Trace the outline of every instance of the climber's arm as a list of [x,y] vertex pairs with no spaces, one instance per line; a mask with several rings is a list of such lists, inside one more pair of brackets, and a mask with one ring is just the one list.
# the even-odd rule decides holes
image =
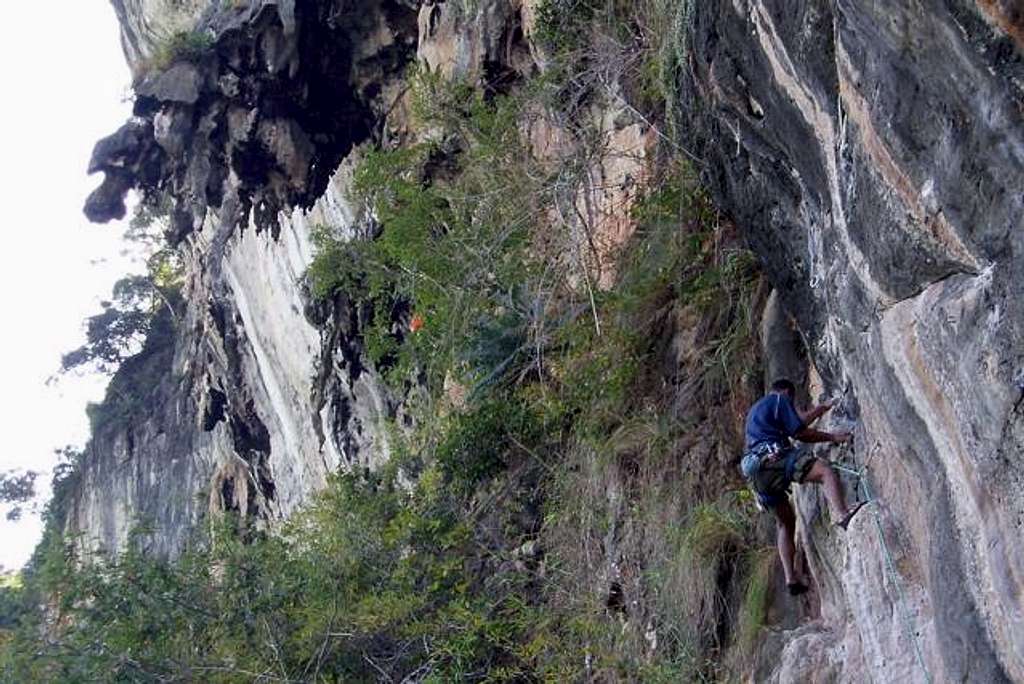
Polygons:
[[850,441],[852,434],[848,432],[831,433],[817,430],[808,427],[804,427],[793,435],[793,438],[799,441],[809,443],[842,443]]
[[809,427],[809,423],[818,418],[831,408],[831,404],[823,404],[804,414],[797,411],[789,398],[780,396],[776,408],[775,419],[785,433],[802,442],[826,442],[839,443],[849,441],[852,436],[848,433],[830,433],[816,430]]
[[812,424],[819,418],[832,408],[832,403],[823,403],[810,410],[797,412],[806,427]]

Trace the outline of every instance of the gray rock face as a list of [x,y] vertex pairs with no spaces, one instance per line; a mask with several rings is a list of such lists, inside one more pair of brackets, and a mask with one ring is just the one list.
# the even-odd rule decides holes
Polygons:
[[152,74],[144,78],[135,88],[136,95],[145,98],[152,98],[165,103],[180,103],[193,106],[198,101],[203,83],[203,79],[196,65],[189,63],[182,62],[173,65],[165,71]]
[[[930,2],[896,5],[849,1],[831,5],[755,0],[705,3],[695,8],[691,50],[693,74],[687,85],[691,127],[700,133],[704,169],[723,205],[742,226],[808,345],[813,389],[844,397],[837,418],[855,422],[856,444],[847,461],[867,466],[867,482],[878,500],[855,521],[846,540],[826,528],[827,514],[811,490],[799,493],[803,544],[821,596],[821,620],[790,635],[772,674],[774,681],[924,681],[973,681],[1024,680],[1024,463],[1020,460],[1022,421],[1015,378],[1024,366],[1024,293],[1021,219],[1024,202],[1024,64],[1019,11],[999,2]],[[895,558],[890,568],[882,539]]]
[[130,66],[136,68],[148,57],[152,55],[160,42],[175,33],[191,29],[197,21],[201,10],[216,3],[211,0],[110,0],[121,24],[122,46]]
[[236,29],[254,18],[266,7],[273,7],[279,15],[285,35],[293,33],[296,25],[295,12],[295,0],[110,0],[120,23],[122,46],[128,63],[136,73],[142,73],[147,69],[152,58],[170,38],[176,34],[187,33],[213,26],[222,29]]
[[[144,376],[157,379],[132,401],[147,408],[97,427],[69,508],[67,528],[84,534],[86,545],[116,553],[124,549],[131,530],[140,524],[153,531],[141,539],[153,553],[173,556],[181,551],[193,530],[208,513],[232,509],[256,526],[282,519],[324,486],[328,475],[342,468],[377,466],[389,457],[386,421],[395,415],[396,403],[377,374],[360,363],[361,352],[353,322],[343,307],[336,307],[314,325],[307,315],[308,297],[302,277],[313,256],[309,235],[314,226],[331,225],[344,237],[355,219],[343,194],[349,183],[348,165],[343,165],[320,200],[310,209],[280,215],[277,239],[251,225],[240,231],[212,217],[181,246],[188,260],[187,308],[174,327],[174,350],[147,358]],[[141,359],[120,371],[127,377],[139,377]]]
[[[159,71],[145,75],[136,86],[135,121],[117,135],[116,151],[108,140],[98,144],[90,170],[106,172],[107,180],[87,201],[86,214],[99,223],[123,216],[123,196],[131,189],[166,193],[174,199],[172,237],[175,242],[203,226],[210,208],[222,222],[244,227],[254,211],[258,228],[276,231],[278,213],[296,206],[310,207],[327,189],[330,177],[349,150],[367,138],[377,118],[392,102],[385,102],[381,86],[396,78],[415,55],[415,11],[383,0],[365,5],[341,0],[331,3],[308,3],[299,8],[284,2],[213,3],[203,12],[182,11],[194,18],[194,29],[214,38],[210,48]],[[127,18],[125,31],[140,31],[145,21]],[[133,6],[146,19],[157,10],[143,5]]]
[[156,146],[148,144],[154,135],[148,122],[133,120],[128,122],[116,132],[96,144],[88,168],[89,173],[103,172],[105,176],[104,182],[87,199],[84,211],[90,221],[103,222],[123,218],[126,212],[124,200],[129,190],[143,177],[151,182],[156,178],[161,161],[161,152]]

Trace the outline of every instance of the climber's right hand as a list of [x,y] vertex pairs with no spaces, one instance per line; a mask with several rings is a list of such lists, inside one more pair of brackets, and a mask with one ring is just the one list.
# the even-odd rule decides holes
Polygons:
[[832,433],[832,442],[836,444],[846,443],[851,441],[853,437],[852,433],[848,432],[838,432],[836,433]]

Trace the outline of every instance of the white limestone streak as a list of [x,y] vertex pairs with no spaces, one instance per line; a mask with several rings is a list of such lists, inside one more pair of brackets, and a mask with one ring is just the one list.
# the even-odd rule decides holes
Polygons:
[[[769,60],[776,83],[788,95],[811,129],[823,154],[829,181],[832,224],[849,260],[851,270],[858,276],[873,299],[887,304],[893,299],[872,275],[870,264],[863,253],[851,239],[845,213],[837,156],[840,143],[831,117],[799,80],[796,69],[779,37],[777,30],[771,17],[761,3],[753,3],[753,18],[757,37],[764,53]],[[810,257],[818,262],[812,262],[812,280],[823,283],[825,273],[824,258],[819,245],[817,255],[812,253]]]
[[[258,378],[270,403],[269,410],[279,429],[271,431],[272,456],[271,460],[284,514],[303,499],[304,493],[317,490],[327,474],[317,469],[312,472],[310,466],[318,461],[309,457],[319,451],[319,445],[309,420],[312,413],[310,402],[312,367],[320,352],[319,332],[304,318],[298,282],[308,264],[309,250],[305,238],[286,223],[281,226],[281,244],[275,244],[267,234],[259,235],[253,225],[232,245],[225,261],[225,275],[257,364]],[[282,470],[294,470],[298,480],[292,484],[292,477],[284,477]]]
[[[316,226],[324,225],[343,235],[350,235],[355,216],[344,195],[351,182],[351,161],[346,161],[332,178],[324,195],[308,210],[297,209],[279,216],[280,233],[276,242],[266,234],[258,234],[253,224],[231,243],[225,261],[225,278],[231,290],[256,362],[258,379],[269,403],[260,414],[270,415],[277,428],[271,425],[272,467],[282,515],[286,516],[312,493],[321,488],[328,473],[345,462],[330,438],[322,443],[313,426],[314,410],[311,401],[315,369],[322,353],[320,333],[304,316],[300,282],[315,254],[309,235]],[[329,411],[321,410],[319,414],[326,434],[332,431]],[[383,413],[381,406],[374,406],[372,412]]]
[[[916,297],[900,302],[887,311],[881,320],[880,329],[884,356],[898,378],[908,400],[923,421],[940,459],[934,466],[943,469],[947,480],[956,493],[951,499],[964,561],[970,576],[977,580],[967,587],[985,618],[984,623],[991,639],[1005,652],[1017,652],[1017,664],[1022,663],[1024,609],[1019,598],[1024,581],[1021,569],[1024,557],[1018,540],[1007,539],[1005,531],[1014,525],[1004,517],[1005,509],[991,504],[988,484],[981,482],[977,461],[980,451],[998,441],[998,435],[988,435],[982,444],[970,433],[971,419],[962,403],[969,400],[955,391],[958,379],[946,377],[945,369],[936,367],[921,344],[928,331],[922,330],[923,321],[943,315],[946,308],[944,298],[952,290],[955,304],[961,310],[955,324],[965,318],[964,309],[985,306],[983,292],[991,283],[991,267],[978,276],[957,276],[931,285]],[[978,366],[977,359],[960,359],[966,368]],[[1006,663],[1011,672],[1015,665]]]

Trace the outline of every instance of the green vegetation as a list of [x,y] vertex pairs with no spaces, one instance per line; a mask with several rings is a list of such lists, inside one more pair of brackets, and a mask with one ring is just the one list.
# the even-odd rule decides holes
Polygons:
[[[405,380],[415,367],[426,373],[428,386],[441,387],[445,372],[457,373],[460,380],[474,386],[489,383],[508,371],[523,351],[526,332],[540,303],[529,289],[533,267],[529,254],[529,233],[546,197],[543,185],[532,174],[536,166],[526,153],[517,126],[524,102],[521,98],[502,97],[491,100],[463,85],[450,85],[422,72],[412,75],[418,114],[431,124],[442,127],[441,139],[394,150],[368,150],[355,172],[354,192],[382,229],[373,239],[338,244],[324,228],[315,235],[319,254],[310,269],[311,291],[320,298],[343,295],[357,304],[365,322],[365,341],[369,357],[386,371],[397,366],[397,376]],[[423,323],[415,335],[408,332],[413,316]]]
[[[766,620],[774,566],[733,468],[737,415],[749,403],[760,373],[754,322],[761,287],[756,265],[711,201],[688,157],[663,133],[631,209],[635,232],[612,252],[599,253],[579,200],[608,142],[586,110],[594,103],[619,102],[630,120],[667,120],[681,58],[669,44],[686,30],[688,3],[653,0],[630,6],[548,1],[540,6],[539,36],[552,61],[546,73],[500,95],[420,71],[410,74],[416,141],[401,147],[360,149],[351,199],[365,211],[360,237],[342,241],[333,226],[318,226],[307,280],[312,297],[352,311],[363,353],[404,401],[409,424],[392,426],[393,459],[379,472],[338,474],[313,501],[270,535],[222,516],[208,520],[182,556],[171,564],[143,554],[148,533],[141,525],[131,548],[119,559],[87,555],[81,541],[60,535],[66,492],[75,485],[80,454],[71,454],[59,478],[46,538],[19,586],[3,596],[8,629],[0,635],[0,669],[16,681],[523,681],[713,681],[732,678]],[[120,366],[93,429],[145,403],[173,351],[174,301],[139,306],[149,327],[141,353],[124,360],[119,335],[107,335]],[[540,116],[557,123],[571,144],[555,161],[535,158],[525,122]],[[150,270],[157,293],[173,293],[174,259]],[[598,286],[600,268],[612,268],[611,287]]]
[[125,276],[114,284],[111,300],[101,302],[102,312],[86,320],[86,344],[62,356],[60,373],[84,370],[112,375],[104,402],[87,406],[93,434],[111,421],[124,418],[138,412],[152,410],[150,396],[166,375],[172,359],[179,311],[182,307],[181,289],[183,276],[183,266],[179,253],[167,245],[164,233],[168,208],[165,202],[149,198],[139,204],[125,236],[128,242],[140,250],[146,265],[145,274]]
[[166,305],[145,318],[145,336],[137,352],[119,360],[118,365],[112,375],[102,402],[89,404],[86,408],[93,437],[98,436],[104,427],[111,424],[118,424],[132,416],[145,414],[155,409],[154,397],[158,395],[161,383],[169,380],[176,340],[176,322],[172,315],[172,309]]
[[7,520],[12,521],[20,519],[24,505],[36,497],[35,482],[39,474],[33,471],[18,473],[14,471],[8,471],[0,473],[0,505],[7,505],[11,506],[5,516]]
[[652,120],[663,122],[677,140],[679,81],[686,64],[694,7],[693,0],[652,0],[599,2],[595,0],[545,0],[537,6],[537,23],[534,35],[536,43],[547,53],[552,62],[551,68],[560,73],[561,91],[572,100],[583,102],[595,92],[618,98],[616,87],[625,88],[625,102]]
[[[178,62],[199,62],[212,52],[215,46],[215,38],[206,31],[195,29],[175,32],[166,36],[155,45],[152,53],[139,68],[138,76],[166,70]],[[238,4],[235,0],[225,0],[225,7],[237,8]]]
[[126,276],[114,284],[112,300],[101,302],[102,312],[86,320],[86,344],[64,355],[61,363],[63,373],[85,366],[107,373],[113,372],[124,360],[137,354],[151,329],[155,314],[163,304],[151,279],[146,276]]
[[164,232],[168,207],[155,199],[139,203],[124,239],[141,250],[146,264],[146,274],[125,276],[114,284],[111,300],[101,302],[102,312],[86,320],[86,344],[62,356],[61,369],[64,373],[84,367],[92,371],[112,373],[126,360],[137,355],[144,346],[152,348],[163,335],[161,315],[173,320],[177,317],[183,273],[180,255],[165,244]]
[[181,31],[174,33],[158,46],[154,54],[154,60],[157,68],[163,69],[179,61],[198,61],[212,50],[214,43],[213,37],[208,32],[197,30]]
[[[30,594],[56,597],[47,623],[36,613],[25,613],[0,661],[10,681],[158,681],[162,678],[191,678],[214,682],[247,681],[263,672],[292,681],[375,681],[382,672],[392,676],[419,668],[435,682],[458,680],[472,670],[486,669],[493,681],[515,679],[528,668],[517,645],[528,637],[534,609],[515,585],[527,579],[508,575],[500,587],[488,587],[470,568],[489,552],[476,546],[469,519],[458,514],[461,499],[448,493],[449,476],[424,477],[412,493],[399,488],[393,478],[338,476],[311,507],[292,519],[280,534],[241,541],[227,522],[214,527],[209,538],[172,564],[155,561],[134,550],[113,561],[94,558],[88,569],[79,569],[80,556],[73,544],[52,539],[27,572]],[[38,629],[51,629],[51,638],[41,645],[35,641]]]
[[756,648],[756,640],[760,631],[766,624],[769,604],[771,596],[771,587],[776,567],[777,551],[773,546],[751,551],[748,556],[750,578],[747,585],[740,613],[737,640],[741,654],[749,654]]
[[[758,544],[751,503],[728,491],[701,491],[697,476],[680,489],[680,462],[693,447],[693,431],[729,443],[728,428],[708,416],[715,409],[731,418],[758,366],[752,334],[758,275],[752,255],[738,248],[687,163],[671,157],[633,212],[639,229],[621,256],[616,287],[587,297],[564,280],[538,286],[537,279],[552,270],[553,254],[532,244],[514,256],[522,260],[517,287],[545,294],[543,313],[528,326],[511,324],[492,309],[490,325],[507,333],[486,338],[459,326],[473,306],[495,306],[483,296],[459,310],[421,307],[420,291],[440,302],[467,277],[464,270],[448,281],[444,266],[433,271],[424,290],[385,289],[389,308],[400,291],[409,311],[426,310],[443,324],[433,333],[433,348],[457,350],[453,355],[415,356],[424,348],[407,339],[394,341],[398,351],[436,364],[427,387],[440,387],[439,377],[499,378],[469,401],[469,412],[422,420],[417,429],[421,455],[447,476],[461,474],[463,497],[497,484],[522,460],[545,475],[540,541],[549,548],[539,592],[544,616],[521,647],[538,654],[529,671],[535,677],[570,681],[589,674],[649,681],[683,681],[719,677],[729,632],[722,624],[743,605],[743,643],[748,645],[760,624],[757,599],[767,588],[762,570],[742,562]],[[416,159],[413,173],[377,175],[381,159],[371,155],[359,171],[371,169],[382,233],[375,242],[327,246],[313,267],[323,266],[343,250],[352,264],[356,255],[374,254],[362,263],[382,264],[380,243],[396,220],[407,238],[401,244],[442,253],[453,231],[426,230],[413,240],[411,226],[451,225],[459,171],[449,167],[436,185],[421,171],[430,153],[418,152],[402,160]],[[616,481],[631,489],[630,516],[651,544],[629,552],[642,554],[648,571],[633,589],[653,598],[648,626],[661,635],[657,658],[645,658],[642,637],[624,628],[600,591],[595,592],[594,553],[624,520],[608,500],[607,487]],[[691,318],[701,330],[676,373],[686,378],[680,387],[665,393],[664,356],[676,315]],[[322,295],[343,291],[372,292],[365,272],[351,278],[349,268],[326,268],[312,276]],[[416,276],[429,261],[409,253],[396,271]],[[492,349],[485,364],[468,367],[466,348]],[[462,250],[471,240],[472,222],[461,225]],[[684,400],[690,409],[674,417],[669,402]],[[722,575],[731,573],[728,587],[721,587]]]
[[24,592],[22,579],[19,574],[0,574],[0,659],[10,650],[15,631],[24,617],[28,614],[30,610],[23,597]]

